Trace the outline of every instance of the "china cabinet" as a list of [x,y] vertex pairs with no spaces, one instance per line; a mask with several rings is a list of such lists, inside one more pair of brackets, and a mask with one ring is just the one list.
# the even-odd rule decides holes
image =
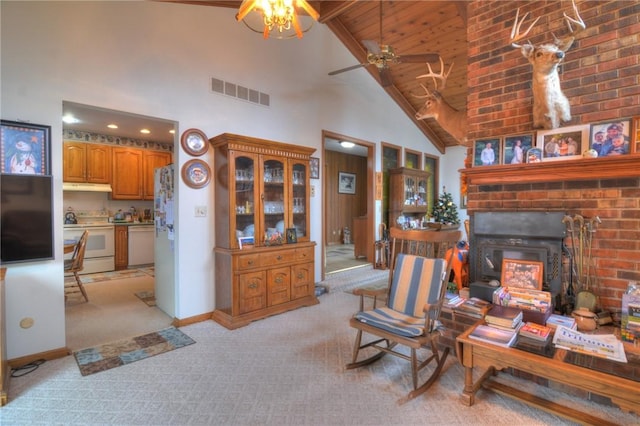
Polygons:
[[[213,319],[230,329],[240,327],[263,317],[318,303],[315,293],[314,266],[314,243],[309,238],[309,208],[310,202],[309,157],[316,149],[230,134],[223,134],[210,139],[211,146],[215,151],[215,218],[216,246],[215,250],[216,304]],[[287,233],[291,236],[287,243]]]
[[424,220],[428,212],[427,189],[427,184],[430,173],[422,170],[405,168],[389,169],[390,177],[390,195],[389,218],[389,226],[408,228],[421,228]]
[[111,167],[112,154],[110,146],[97,144],[91,144],[79,142],[64,142],[63,147],[63,182],[90,183],[111,183],[112,172]]

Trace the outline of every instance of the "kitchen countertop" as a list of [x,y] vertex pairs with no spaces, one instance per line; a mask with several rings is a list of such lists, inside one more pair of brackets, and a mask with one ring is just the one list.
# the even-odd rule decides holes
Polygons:
[[119,221],[115,221],[111,223],[114,225],[136,226],[140,226],[144,225],[149,226],[153,226],[154,222],[153,221],[145,222],[133,222]]

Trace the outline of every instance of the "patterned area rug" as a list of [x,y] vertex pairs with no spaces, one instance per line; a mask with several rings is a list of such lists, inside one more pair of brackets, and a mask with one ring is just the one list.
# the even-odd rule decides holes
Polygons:
[[136,297],[143,301],[146,305],[151,307],[156,306],[156,302],[155,295],[154,291],[140,291],[142,292],[138,292],[134,293]]
[[[115,280],[146,276],[154,276],[154,267],[149,268],[131,269],[117,271],[113,271],[81,275],[81,279],[84,284],[103,281]],[[74,276],[65,276],[65,282],[69,281],[70,282],[75,281]]]
[[159,331],[90,348],[74,352],[75,359],[83,376],[93,374],[166,352],[196,343],[193,339],[174,327],[170,327]]

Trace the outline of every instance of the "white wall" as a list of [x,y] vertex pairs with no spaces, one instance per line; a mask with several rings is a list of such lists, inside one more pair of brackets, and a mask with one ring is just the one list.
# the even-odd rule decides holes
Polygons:
[[[203,130],[209,137],[229,132],[318,148],[315,156],[322,157],[322,129],[377,143],[382,140],[439,156],[438,152],[364,69],[329,77],[327,72],[357,63],[325,26],[317,24],[302,40],[265,40],[235,21],[233,9],[151,2],[1,2],[1,118],[52,125],[51,149],[55,199],[55,261],[9,267],[7,278],[7,347],[9,359],[65,347],[62,251],[63,206],[62,189],[62,104],[64,100],[178,121],[179,133],[191,127]],[[190,189],[180,181],[177,190],[178,203],[176,252],[177,318],[187,318],[214,310],[214,284],[213,261],[214,232],[210,220],[213,213],[213,184],[203,189]],[[209,92],[211,76],[270,94],[270,109]],[[458,173],[463,158],[457,150],[451,160],[442,158],[440,179],[457,198]],[[311,239],[321,242],[321,180],[314,181],[316,196],[311,201]],[[174,158],[178,169],[191,158],[176,145]],[[209,218],[194,218],[194,206],[208,206]],[[31,316],[36,324],[27,330],[19,327],[20,319]],[[320,277],[320,265],[317,261],[316,277]],[[321,259],[318,245],[315,259]]]

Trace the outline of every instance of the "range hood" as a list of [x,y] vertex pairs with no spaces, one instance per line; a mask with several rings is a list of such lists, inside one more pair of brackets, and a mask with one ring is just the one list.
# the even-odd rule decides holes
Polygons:
[[113,192],[110,184],[81,183],[63,182],[63,191],[89,192]]

